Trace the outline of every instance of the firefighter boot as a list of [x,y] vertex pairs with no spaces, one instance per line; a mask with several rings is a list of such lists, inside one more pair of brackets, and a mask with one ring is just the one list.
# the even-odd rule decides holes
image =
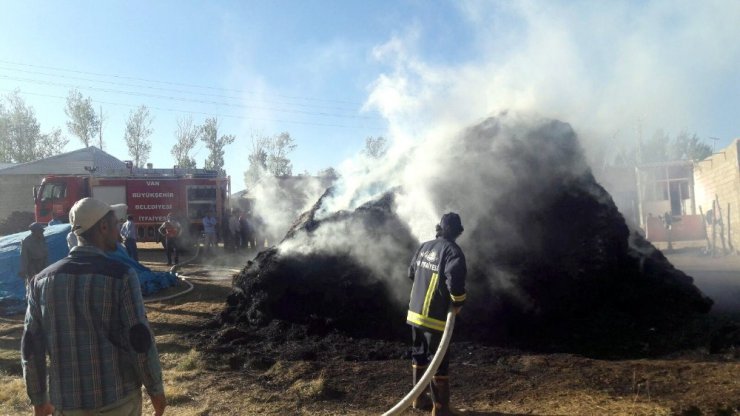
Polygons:
[[[432,410],[433,405],[430,394],[430,389],[428,384],[420,395],[416,397],[412,403],[412,408],[419,410],[427,411]],[[415,386],[426,370],[426,366],[422,366],[412,365],[413,386]]]
[[446,416],[460,414],[453,411],[449,404],[450,399],[449,378],[446,376],[434,376],[431,386],[432,388],[432,398],[434,402],[434,407],[432,411],[432,416]]

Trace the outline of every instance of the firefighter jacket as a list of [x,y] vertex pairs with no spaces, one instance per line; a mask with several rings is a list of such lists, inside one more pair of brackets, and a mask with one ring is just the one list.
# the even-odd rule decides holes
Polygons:
[[455,306],[461,306],[466,300],[465,282],[467,270],[464,254],[456,243],[442,237],[423,243],[414,256],[409,267],[409,278],[413,280],[413,285],[411,293],[407,318],[407,324],[440,332],[444,331],[446,316],[451,303]]
[[168,220],[161,225],[159,229],[160,234],[161,234],[168,238],[174,238],[180,235],[181,228],[180,224],[176,221],[172,220]]

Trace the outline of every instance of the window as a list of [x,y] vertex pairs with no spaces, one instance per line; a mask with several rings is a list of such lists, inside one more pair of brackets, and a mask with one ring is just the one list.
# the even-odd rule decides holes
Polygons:
[[211,210],[215,210],[216,206],[216,199],[217,191],[216,186],[208,185],[194,185],[187,188],[187,216],[192,221],[197,221],[201,219]]
[[667,182],[654,182],[646,185],[645,190],[645,201],[663,201],[669,199],[668,188]]
[[51,201],[58,200],[62,199],[66,197],[66,183],[46,183],[42,190],[41,197],[41,201]]

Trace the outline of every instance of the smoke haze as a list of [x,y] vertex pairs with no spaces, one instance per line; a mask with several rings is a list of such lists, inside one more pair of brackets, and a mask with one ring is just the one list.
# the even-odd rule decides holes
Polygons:
[[533,113],[569,122],[579,134],[590,156],[600,155],[602,145],[612,151],[625,144],[633,144],[640,129],[647,136],[659,129],[674,133],[684,129],[695,131],[703,138],[713,134],[719,115],[708,113],[707,101],[721,92],[740,94],[736,64],[740,59],[740,30],[735,23],[740,17],[740,3],[719,1],[697,3],[681,1],[627,2],[511,2],[503,4],[471,1],[460,6],[469,19],[474,34],[476,54],[460,62],[442,64],[423,58],[418,52],[419,39],[426,34],[414,27],[374,49],[374,57],[389,66],[389,70],[379,76],[370,91],[367,107],[379,110],[391,123],[390,136],[401,141],[414,140],[438,134],[448,134],[505,110]]
[[[298,286],[324,285],[318,292],[344,291],[355,277],[364,284],[378,278],[394,291],[396,307],[408,301],[407,267],[417,243],[434,238],[434,227],[444,212],[458,212],[466,229],[458,241],[466,256],[469,270],[466,322],[486,339],[535,338],[546,344],[556,339],[580,349],[624,347],[640,349],[646,339],[670,349],[671,333],[697,313],[707,313],[713,303],[694,286],[692,279],[676,269],[642,237],[631,233],[608,193],[596,181],[589,167],[642,131],[706,128],[701,102],[725,85],[713,84],[715,76],[734,70],[725,58],[740,56],[738,44],[721,50],[715,43],[730,44],[737,30],[731,27],[740,15],[740,4],[652,2],[644,3],[495,4],[469,2],[461,3],[476,31],[477,55],[457,64],[426,60],[416,52],[416,43],[423,34],[416,26],[375,48],[372,55],[390,67],[370,88],[366,107],[378,110],[389,122],[387,137],[392,145],[386,156],[377,160],[359,156],[339,166],[340,180],[278,247],[279,256],[264,255],[265,265],[255,264],[241,277],[242,291],[248,297],[258,283],[266,288],[270,270],[282,270],[280,264],[298,262],[289,269]],[[352,266],[352,276],[330,276],[330,265],[345,265],[349,256],[371,272],[369,277]],[[351,310],[331,310],[337,316],[352,315]],[[381,298],[371,309],[384,311]],[[326,269],[316,270],[317,257]]]
[[[538,238],[517,221],[538,211],[541,200],[560,179],[579,176],[621,147],[632,145],[640,133],[650,134],[658,128],[668,131],[705,129],[712,118],[702,110],[706,99],[723,88],[738,89],[715,81],[736,70],[734,64],[740,57],[739,31],[734,23],[740,16],[740,4],[669,2],[591,4],[587,3],[544,4],[531,2],[496,4],[463,1],[460,6],[473,28],[477,54],[454,64],[424,59],[417,50],[423,30],[414,26],[373,49],[372,56],[389,67],[370,87],[366,108],[378,110],[389,121],[388,136],[392,146],[380,161],[359,156],[338,166],[341,177],[331,198],[323,201],[319,218],[343,210],[352,210],[392,189],[396,190],[395,210],[418,241],[430,240],[442,212],[459,211],[467,230],[474,230],[484,221],[490,221],[512,247]],[[304,243],[305,247],[333,249],[365,244],[364,230],[320,230],[327,237]],[[493,132],[497,140],[477,142],[484,148],[460,148],[462,131],[492,115],[501,115]],[[529,142],[530,136],[565,138],[562,148]],[[384,255],[372,256],[373,250],[352,249],[368,257],[362,264],[377,264]],[[466,231],[459,241],[464,247],[470,234]],[[279,222],[283,228],[289,223],[288,215]],[[595,193],[600,200],[609,199],[607,194]],[[552,123],[547,119],[559,119],[569,123]],[[579,145],[571,128],[579,133]],[[270,212],[278,205],[268,203]]]

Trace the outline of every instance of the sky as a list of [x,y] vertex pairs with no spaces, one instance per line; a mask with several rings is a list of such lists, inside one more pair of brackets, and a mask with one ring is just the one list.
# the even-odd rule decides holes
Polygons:
[[[411,0],[366,2],[360,1],[294,1],[20,2],[3,1],[0,26],[0,95],[16,90],[34,110],[44,132],[60,127],[70,140],[66,151],[83,146],[66,128],[65,99],[71,88],[78,88],[104,115],[104,150],[123,160],[130,159],[123,138],[129,112],[145,104],[154,116],[150,161],[156,167],[171,167],[177,120],[191,114],[197,125],[209,117],[218,117],[221,134],[234,134],[238,139],[226,149],[225,167],[235,191],[244,188],[243,177],[253,138],[288,132],[298,145],[290,155],[294,173],[315,173],[324,168],[350,169],[368,137],[382,136],[403,149],[427,137],[449,135],[451,141],[456,131],[502,111],[526,112],[570,122],[590,152],[612,153],[660,129],[671,135],[688,130],[721,150],[740,134],[740,1],[433,1]],[[208,152],[199,144],[192,154],[201,168]]]

